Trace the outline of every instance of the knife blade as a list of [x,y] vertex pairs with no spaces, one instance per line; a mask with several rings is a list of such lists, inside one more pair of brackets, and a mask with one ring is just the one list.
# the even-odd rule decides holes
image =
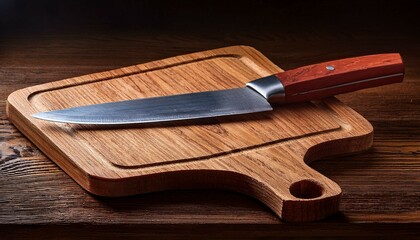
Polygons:
[[404,75],[404,68],[401,56],[397,53],[371,55],[344,59],[310,65],[271,75],[247,83],[245,87],[241,88],[202,92],[129,100],[83,106],[51,111],[35,113],[31,117],[49,121],[79,124],[104,124],[109,125],[160,122],[213,117],[253,113],[273,110],[273,105],[307,101],[320,99],[334,95],[387,84],[402,82]]

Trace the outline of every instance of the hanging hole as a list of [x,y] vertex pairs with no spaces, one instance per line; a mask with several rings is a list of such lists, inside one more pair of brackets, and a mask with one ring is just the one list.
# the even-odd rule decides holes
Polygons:
[[306,179],[296,182],[295,182],[290,186],[289,190],[292,195],[297,198],[305,199],[309,199],[316,198],[322,195],[323,193],[323,187],[318,183],[313,180],[307,179]]

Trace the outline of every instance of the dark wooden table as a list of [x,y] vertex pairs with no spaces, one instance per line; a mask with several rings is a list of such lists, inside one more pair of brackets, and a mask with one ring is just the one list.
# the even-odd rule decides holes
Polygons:
[[[187,1],[182,3],[143,1],[113,1],[109,2],[57,1],[4,1],[0,6],[0,233],[2,239],[23,238],[96,239],[113,239],[118,237],[177,238],[225,238],[232,239],[288,237],[351,238],[415,238],[420,236],[420,25],[415,1],[402,2],[351,1],[339,4],[333,1],[281,3],[274,1],[248,1],[237,3]],[[188,190],[164,192],[121,198],[105,198],[93,196],[82,189],[31,143],[6,119],[5,106],[7,96],[17,89],[85,74],[113,69],[182,54],[239,44],[254,46],[282,68],[287,69],[321,61],[374,53],[400,52],[405,60],[406,76],[403,83],[341,95],[337,97],[371,122],[375,130],[373,147],[369,151],[353,156],[324,159],[310,165],[339,184],[344,191],[339,213],[323,221],[298,224],[283,223],[265,206],[256,200],[238,193],[214,190]]]

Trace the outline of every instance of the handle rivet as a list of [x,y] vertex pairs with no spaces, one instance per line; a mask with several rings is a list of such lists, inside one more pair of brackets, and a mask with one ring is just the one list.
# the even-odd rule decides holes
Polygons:
[[336,70],[335,69],[333,66],[329,65],[325,67],[327,68],[326,69],[330,71]]

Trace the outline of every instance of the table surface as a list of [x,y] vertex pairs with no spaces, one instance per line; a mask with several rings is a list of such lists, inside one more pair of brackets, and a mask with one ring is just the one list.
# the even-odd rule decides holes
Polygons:
[[[317,3],[290,3],[285,6],[272,1],[245,1],[246,7],[220,2],[198,4],[190,0],[183,4],[126,1],[124,5],[110,2],[92,10],[98,2],[83,5],[81,0],[74,3],[51,2],[47,5],[37,5],[28,1],[7,2],[0,11],[0,87],[0,232],[2,236],[29,238],[43,237],[112,239],[122,234],[126,237],[146,236],[150,238],[227,238],[231,239],[289,237],[361,237],[370,238],[379,236],[413,238],[420,234],[420,55],[420,28],[414,13],[417,4],[411,1],[404,4],[370,2],[362,9],[356,9],[357,2],[336,4],[332,1]],[[370,150],[356,155],[326,159],[311,163],[312,167],[339,184],[343,191],[339,213],[322,221],[298,224],[282,223],[273,212],[257,200],[238,193],[218,190],[187,190],[171,191],[120,198],[104,198],[91,195],[81,188],[41,152],[7,120],[5,109],[7,95],[18,89],[71,77],[137,64],[183,54],[232,45],[247,45],[255,47],[284,70],[317,62],[360,55],[389,52],[400,52],[407,68],[404,83],[369,89],[337,96],[343,102],[354,109],[371,122],[375,132],[373,145]],[[26,15],[22,21],[18,14]]]

